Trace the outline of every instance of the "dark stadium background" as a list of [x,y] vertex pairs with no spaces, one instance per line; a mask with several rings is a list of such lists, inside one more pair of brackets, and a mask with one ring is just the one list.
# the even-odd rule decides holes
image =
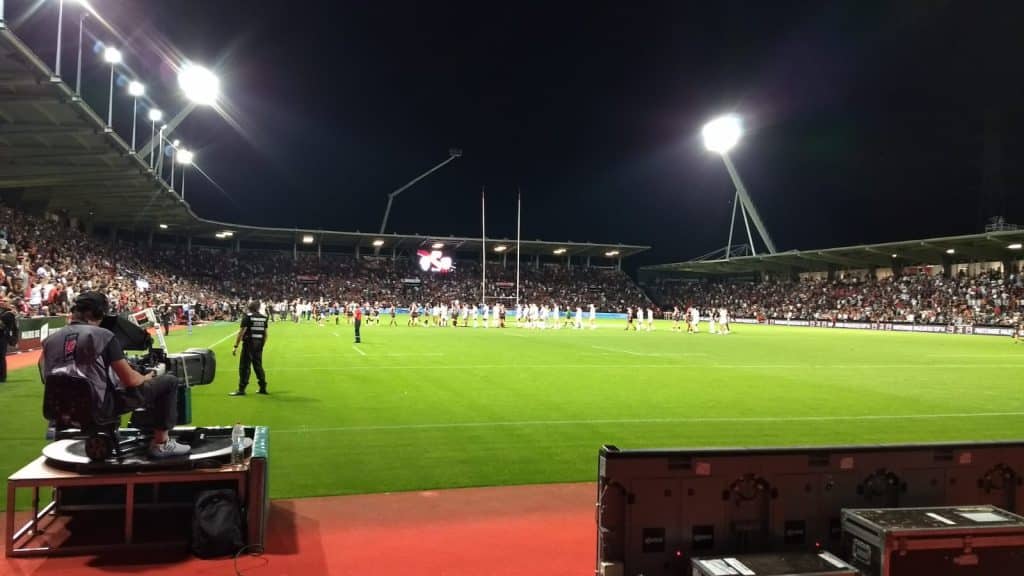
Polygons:
[[[1003,213],[1010,222],[1024,223],[1022,114],[1024,37],[1018,30],[1024,4],[1003,2],[475,2],[287,2],[264,0],[92,0],[129,37],[128,58],[164,109],[179,107],[169,69],[157,74],[155,46],[171,46],[204,63],[218,64],[230,113],[244,130],[238,132],[206,109],[195,113],[178,131],[223,191],[190,175],[190,201],[201,216],[250,224],[371,231],[379,226],[387,192],[441,160],[450,146],[463,147],[465,156],[397,200],[388,230],[403,233],[479,235],[479,188],[488,189],[488,235],[514,236],[515,189],[524,190],[523,238],[651,244],[655,249],[632,264],[690,258],[723,245],[732,191],[725,169],[699,142],[700,125],[715,114],[732,109],[744,116],[749,133],[733,156],[780,249],[809,248],[977,232],[987,217]],[[33,18],[18,30],[45,58],[52,59],[52,18]],[[106,68],[87,58],[85,98],[96,107],[106,99]],[[130,124],[130,107],[121,99],[114,126]],[[9,2],[12,22],[27,3]]]

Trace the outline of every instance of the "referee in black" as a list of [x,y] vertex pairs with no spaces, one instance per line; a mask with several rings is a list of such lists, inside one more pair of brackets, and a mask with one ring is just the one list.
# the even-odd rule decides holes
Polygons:
[[262,364],[262,354],[267,338],[268,317],[259,312],[259,302],[253,301],[248,304],[248,311],[243,317],[233,350],[233,355],[237,354],[239,343],[242,343],[242,353],[239,364],[239,382],[238,389],[229,395],[234,396],[243,396],[249,381],[250,371],[250,364],[257,377],[260,394],[268,394],[266,378]]

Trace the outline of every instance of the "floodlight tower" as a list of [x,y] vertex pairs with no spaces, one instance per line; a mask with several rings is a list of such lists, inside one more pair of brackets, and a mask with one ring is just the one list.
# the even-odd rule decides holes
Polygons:
[[725,252],[725,259],[730,258],[737,203],[739,205],[746,229],[752,253],[756,256],[756,249],[753,242],[747,217],[748,213],[770,254],[776,253],[776,248],[739,175],[730,158],[728,153],[738,142],[742,134],[742,123],[738,116],[730,114],[715,119],[704,125],[702,131],[705,147],[710,151],[720,154],[736,189],[730,226],[728,242]]
[[[220,96],[220,80],[213,72],[206,68],[193,63],[185,63],[178,74],[178,82],[179,86],[189,101],[188,105],[166,124],[168,132],[175,130],[186,117],[198,106],[215,106]],[[151,138],[151,141],[142,147],[139,152],[140,156],[145,157],[154,153],[155,149],[159,148],[159,143]]]
[[453,148],[449,150],[449,157],[394,191],[388,194],[388,201],[380,229],[379,233],[383,234],[385,230],[390,211],[395,197],[421,180],[449,163],[462,156],[462,150]]

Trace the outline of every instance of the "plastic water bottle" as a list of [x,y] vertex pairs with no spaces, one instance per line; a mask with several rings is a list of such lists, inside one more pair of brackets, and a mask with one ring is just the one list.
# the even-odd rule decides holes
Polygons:
[[245,434],[244,429],[241,423],[237,422],[232,428],[231,439],[231,465],[239,465],[243,463],[244,455],[244,442]]

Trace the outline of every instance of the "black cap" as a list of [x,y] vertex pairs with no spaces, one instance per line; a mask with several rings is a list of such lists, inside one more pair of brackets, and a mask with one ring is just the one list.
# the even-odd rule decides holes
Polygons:
[[73,309],[75,311],[83,311],[90,310],[97,316],[102,317],[106,315],[109,307],[108,299],[103,293],[94,291],[88,291],[79,294],[75,299]]

